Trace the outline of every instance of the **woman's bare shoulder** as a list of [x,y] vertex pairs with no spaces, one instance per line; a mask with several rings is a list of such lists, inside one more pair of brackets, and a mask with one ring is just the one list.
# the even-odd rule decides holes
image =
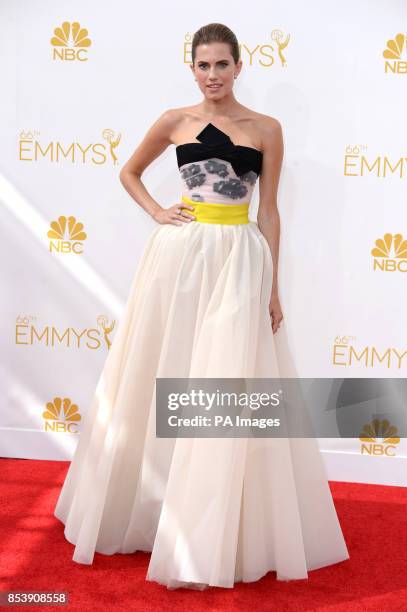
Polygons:
[[181,107],[168,109],[163,112],[161,116],[165,122],[176,124],[183,121],[194,120],[199,116],[194,110],[194,106],[187,106],[185,107]]
[[262,131],[265,130],[269,133],[277,130],[281,130],[282,126],[280,120],[276,117],[270,115],[262,114],[264,113],[253,112],[253,121],[258,129]]
[[168,132],[172,130],[180,120],[180,116],[179,109],[171,108],[164,110],[161,114],[157,119],[155,123],[164,129]]
[[282,140],[282,125],[279,119],[276,117],[260,113],[256,113],[254,119],[255,131],[259,136],[261,143],[261,149],[264,151],[271,147],[273,147],[277,144],[281,144]]
[[182,129],[184,124],[194,119],[194,107],[186,106],[187,107],[170,108],[162,112],[156,123],[165,131],[169,138],[171,140],[180,128]]

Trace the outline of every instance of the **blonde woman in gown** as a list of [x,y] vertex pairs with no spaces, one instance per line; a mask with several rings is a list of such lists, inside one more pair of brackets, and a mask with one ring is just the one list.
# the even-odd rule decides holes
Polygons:
[[[127,191],[158,223],[140,260],[119,325],[96,388],[94,397],[55,508],[55,516],[65,524],[64,535],[74,546],[73,561],[92,565],[95,551],[108,555],[144,551],[152,552],[146,579],[174,588],[232,587],[237,581],[253,582],[274,570],[278,580],[306,579],[309,571],[349,558],[316,440],[309,438],[157,438],[155,434],[155,377],[269,378],[294,376],[278,298],[277,274],[279,221],[276,198],[283,153],[281,124],[275,119],[253,112],[236,101],[232,86],[241,69],[233,32],[220,24],[208,24],[195,33],[191,69],[205,98],[199,105],[163,112],[121,171],[120,178]],[[143,169],[173,142],[181,180],[181,202],[164,209],[149,194],[140,179]],[[260,202],[257,222],[248,219],[249,200],[260,176]]]

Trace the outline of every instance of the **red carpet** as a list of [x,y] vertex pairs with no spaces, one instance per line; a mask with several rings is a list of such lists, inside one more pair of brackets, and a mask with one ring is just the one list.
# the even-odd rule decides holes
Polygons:
[[69,592],[70,602],[64,609],[59,606],[15,606],[19,610],[94,610],[181,611],[228,611],[232,610],[309,611],[407,611],[407,492],[406,488],[340,483],[330,483],[335,503],[351,558],[343,563],[310,572],[309,579],[284,583],[275,580],[275,574],[271,572],[256,583],[240,584],[233,589],[212,588],[203,592],[187,590],[169,591],[164,586],[144,581],[149,559],[148,553],[107,556],[96,553],[93,566],[80,565],[72,561],[73,547],[64,537],[62,524],[52,514],[69,462],[8,459],[0,459],[1,489],[1,518],[0,590],[41,590]]

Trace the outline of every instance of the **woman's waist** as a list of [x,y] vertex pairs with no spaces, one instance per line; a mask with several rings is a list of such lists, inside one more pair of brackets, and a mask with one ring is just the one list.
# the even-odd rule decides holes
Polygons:
[[192,200],[183,194],[181,198],[185,204],[193,207],[193,210],[186,208],[186,211],[195,216],[195,220],[199,222],[205,223],[228,224],[232,225],[239,224],[245,224],[249,223],[249,219],[248,214],[250,202],[245,202],[237,204],[231,204],[227,202],[199,201]]

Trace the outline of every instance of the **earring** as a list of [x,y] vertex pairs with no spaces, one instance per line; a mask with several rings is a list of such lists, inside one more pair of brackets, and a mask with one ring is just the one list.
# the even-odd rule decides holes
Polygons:
[[237,77],[237,75],[234,75],[234,79],[238,78]]

